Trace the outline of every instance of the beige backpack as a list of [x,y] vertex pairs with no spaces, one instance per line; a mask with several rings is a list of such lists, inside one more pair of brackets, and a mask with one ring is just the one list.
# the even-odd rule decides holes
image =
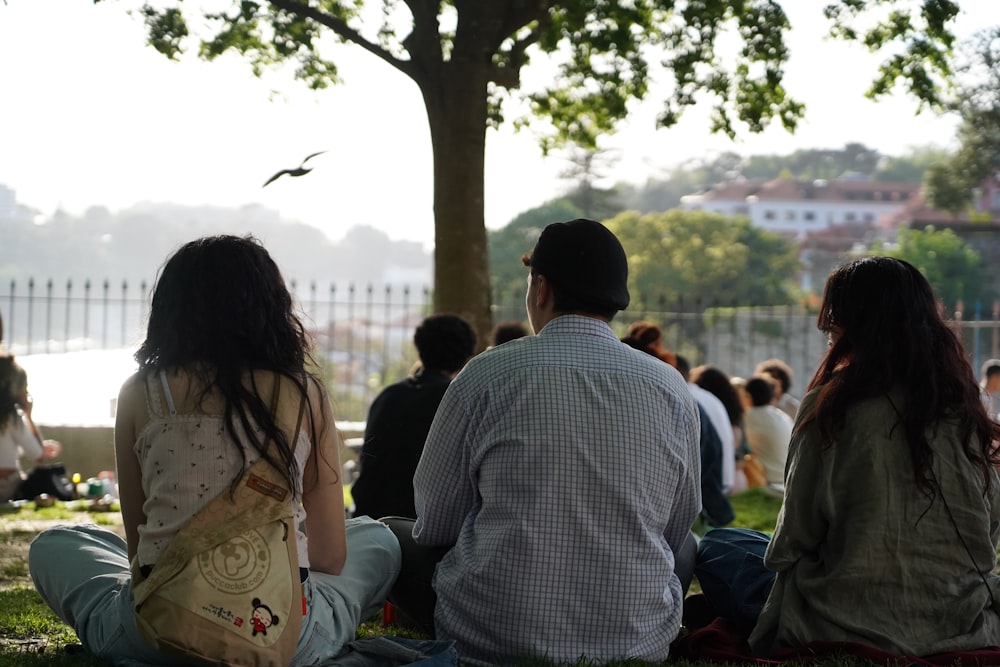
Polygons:
[[[173,540],[146,579],[132,562],[136,626],[146,642],[161,651],[186,658],[194,664],[215,665],[287,667],[294,657],[305,607],[300,575],[290,489],[284,479],[267,461],[260,459],[246,470],[234,495],[228,489],[207,504]],[[305,401],[301,403],[293,443],[297,440]]]

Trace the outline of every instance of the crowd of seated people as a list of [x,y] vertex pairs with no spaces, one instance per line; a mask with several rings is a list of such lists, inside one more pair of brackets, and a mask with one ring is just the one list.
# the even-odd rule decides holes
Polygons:
[[[303,591],[303,618],[291,665],[322,664],[353,650],[356,627],[382,608],[427,638],[410,646],[414,660],[433,650],[451,664],[493,665],[540,659],[553,663],[668,660],[684,624],[720,618],[733,626],[756,657],[816,642],[845,642],[912,657],[1000,646],[1000,576],[994,574],[1000,530],[999,426],[986,410],[995,388],[985,367],[981,387],[920,272],[904,261],[881,256],[852,260],[829,275],[817,323],[831,343],[801,400],[792,395],[792,369],[776,358],[749,368],[722,368],[709,359],[695,367],[666,345],[661,322],[615,322],[630,303],[627,256],[615,234],[598,221],[579,219],[548,224],[524,257],[526,323],[502,322],[479,350],[473,327],[459,315],[432,314],[414,332],[420,360],[413,376],[384,390],[371,407],[355,493],[358,516],[345,519],[333,404],[309,368],[309,342],[276,265],[253,238],[211,237],[185,245],[167,261],[155,289],[147,336],[136,356],[140,371],[122,387],[116,433],[125,538],[95,526],[60,527],[43,532],[32,546],[28,566],[43,600],[76,630],[85,650],[114,663],[174,664],[175,659],[135,631],[134,594],[209,500],[241,483],[249,465],[269,466],[296,528],[299,574],[273,567],[265,576],[288,579]],[[782,503],[773,532],[739,529],[733,498],[758,486]],[[688,597],[695,577],[703,593]]]

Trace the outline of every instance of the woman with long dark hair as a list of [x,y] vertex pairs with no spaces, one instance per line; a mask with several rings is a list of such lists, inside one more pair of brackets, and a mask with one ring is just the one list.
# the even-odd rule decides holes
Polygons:
[[[764,465],[753,454],[748,440],[746,418],[749,402],[745,406],[742,394],[746,392],[733,383],[733,379],[720,369],[712,365],[701,365],[691,370],[691,381],[695,384],[716,396],[724,406],[732,426],[735,464],[733,487],[728,491],[730,495],[758,486],[767,486]],[[740,387],[745,387],[746,381],[738,377]]]
[[738,392],[725,372],[712,365],[700,365],[691,370],[690,381],[714,395],[720,400],[725,408],[733,429],[735,443],[741,443],[743,439],[742,427],[745,409]]
[[12,355],[2,354],[0,358],[0,504],[19,496],[19,492],[24,490],[22,484],[24,476],[20,466],[20,459],[32,459],[39,463],[52,459],[61,452],[61,444],[52,440],[44,440],[31,418],[32,400],[28,391],[28,375]]
[[[829,336],[830,347],[814,376],[798,413],[786,470],[786,491],[773,538],[753,540],[748,534],[711,533],[703,540],[698,573],[709,597],[721,612],[752,628],[749,644],[759,654],[820,640],[862,643],[895,654],[920,656],[1000,644],[1000,579],[993,572],[1000,529],[1000,489],[992,443],[1000,437],[1000,428],[987,417],[974,376],[957,337],[942,318],[930,286],[917,269],[903,260],[869,256],[836,268],[827,281],[817,327]],[[732,576],[734,556],[745,565],[762,552],[765,569],[756,577]],[[769,590],[758,619],[754,615]]]
[[[190,519],[218,495],[232,493],[248,467],[263,458],[285,480],[294,523],[304,600],[302,623],[293,665],[315,665],[337,655],[363,619],[380,608],[401,564],[398,543],[386,526],[368,519],[345,520],[339,460],[339,439],[329,398],[321,382],[307,371],[309,340],[276,264],[261,244],[251,237],[218,236],[199,239],[181,247],[164,265],[154,290],[146,337],[135,356],[140,370],[121,387],[114,436],[125,538],[95,526],[58,527],[41,533],[32,545],[29,557],[30,572],[41,597],[75,630],[86,650],[114,664],[182,664],[188,659],[169,656],[147,645],[138,633],[133,614],[133,581],[130,560],[146,578]],[[288,568],[270,567],[264,576],[293,577]]]

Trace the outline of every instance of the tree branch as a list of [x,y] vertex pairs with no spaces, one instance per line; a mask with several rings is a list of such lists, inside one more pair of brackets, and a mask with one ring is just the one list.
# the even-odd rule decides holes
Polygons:
[[[491,69],[490,80],[499,85],[509,89],[517,88],[520,84],[520,71],[526,61],[525,54],[527,48],[539,41],[544,30],[550,25],[549,10],[554,4],[553,0],[522,0],[510,4],[504,20],[500,38],[500,42],[509,35],[515,34],[517,30],[533,21],[538,21],[538,26],[520,39],[515,40],[506,55],[508,63]],[[494,46],[494,52],[498,51],[501,43]]]
[[440,6],[438,0],[402,0],[409,9],[414,20],[413,30],[402,42],[408,53],[415,67],[426,69],[430,64],[439,65],[443,62],[441,39],[437,17]]
[[[532,21],[537,20],[543,25],[548,23],[549,10],[556,4],[555,0],[514,0],[508,4],[506,15],[504,19],[503,30],[505,34],[510,34]],[[537,41],[537,37],[532,42]]]
[[414,78],[415,72],[412,63],[397,58],[383,48],[367,39],[340,19],[310,6],[298,0],[268,0],[272,6],[286,12],[311,19],[325,26],[346,40],[355,44],[369,52],[411,78]]
[[532,30],[529,34],[522,38],[514,41],[508,55],[512,66],[518,69],[524,64],[526,49],[533,44],[537,43],[541,36],[542,28],[541,25],[538,29]]

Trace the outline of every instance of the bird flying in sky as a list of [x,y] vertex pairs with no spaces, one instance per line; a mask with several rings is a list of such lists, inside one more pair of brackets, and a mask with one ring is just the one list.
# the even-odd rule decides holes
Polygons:
[[312,171],[311,167],[308,168],[304,165],[311,159],[326,152],[327,151],[320,151],[315,153],[308,155],[297,168],[287,169],[279,171],[273,175],[266,181],[262,187],[265,187],[283,175],[288,175],[292,177],[297,177],[302,176]]

